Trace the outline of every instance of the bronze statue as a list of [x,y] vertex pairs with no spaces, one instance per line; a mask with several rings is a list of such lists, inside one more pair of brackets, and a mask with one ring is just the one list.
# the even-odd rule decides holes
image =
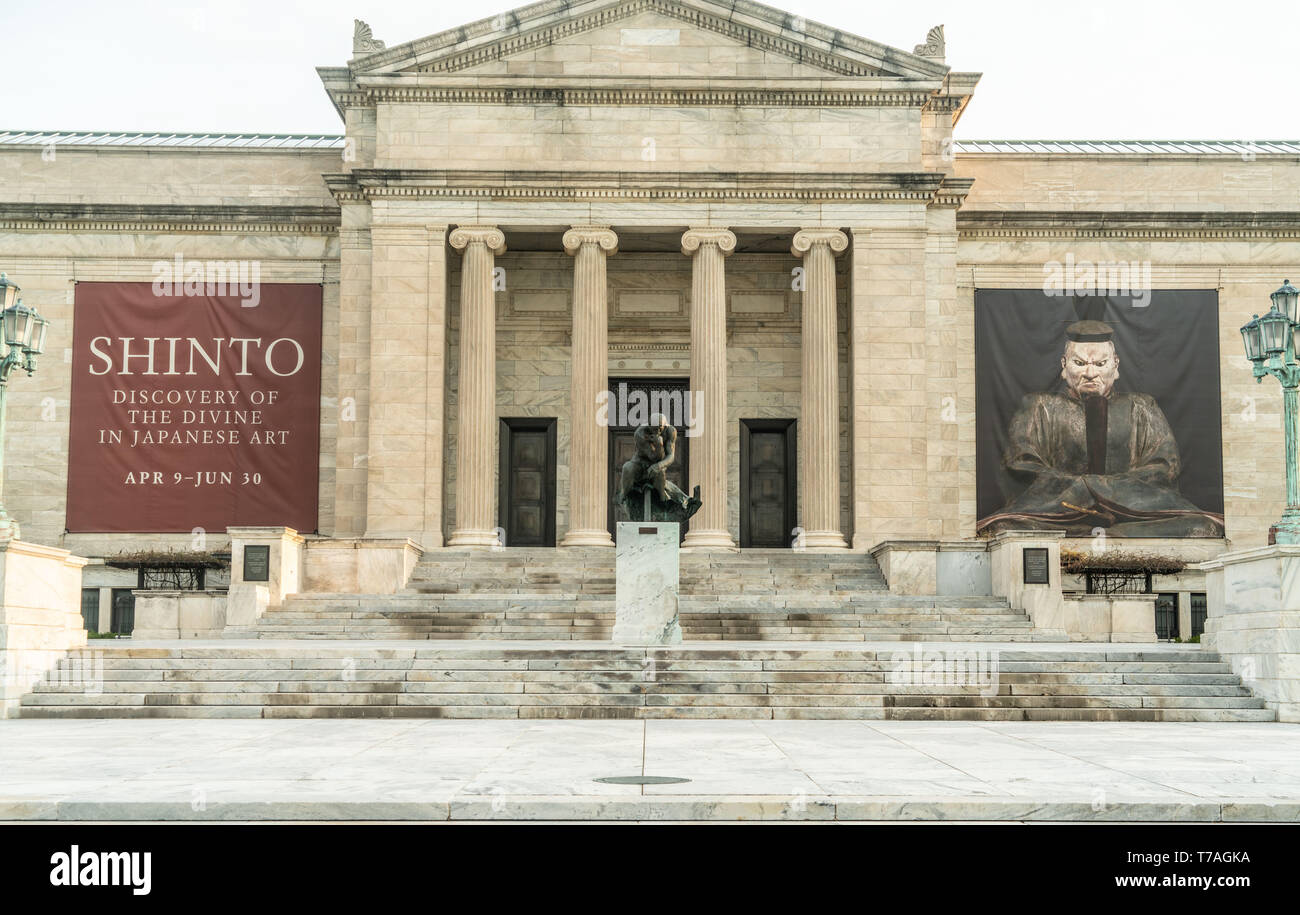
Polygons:
[[635,454],[622,468],[617,501],[632,521],[668,521],[685,522],[702,506],[699,486],[690,497],[667,478],[666,470],[675,461],[677,431],[662,414],[654,414],[649,425],[641,425],[634,432]]

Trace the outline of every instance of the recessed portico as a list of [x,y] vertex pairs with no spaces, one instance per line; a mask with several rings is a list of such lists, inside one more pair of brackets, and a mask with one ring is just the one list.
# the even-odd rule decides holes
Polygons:
[[[380,443],[410,427],[409,413],[370,414],[372,493],[392,493],[397,505],[370,504],[367,535],[435,540],[425,528],[411,528],[402,504],[433,498],[452,509],[439,519],[448,546],[491,547],[499,540],[498,423],[512,417],[557,417],[559,484],[557,546],[609,547],[609,449],[610,377],[688,378],[689,485],[716,496],[692,522],[685,547],[735,549],[747,507],[741,500],[741,421],[766,420],[790,422],[798,445],[797,523],[784,540],[811,549],[846,549],[857,519],[843,501],[868,455],[854,451],[851,417],[855,379],[863,396],[871,394],[868,342],[856,345],[850,330],[853,309],[863,307],[863,285],[854,286],[854,272],[870,267],[850,240],[870,237],[869,227],[800,225],[642,225],[621,221],[611,205],[607,221],[559,225],[536,222],[506,221],[371,230],[371,257],[386,263],[396,255],[377,246],[418,237],[432,246],[411,256],[416,263],[446,265],[441,282],[416,281],[412,301],[422,314],[443,316],[442,348],[429,351],[430,336],[389,341],[387,350],[427,348],[415,359],[407,390],[442,390],[447,420],[430,428],[409,456],[425,473],[386,476],[398,454],[378,452]],[[930,205],[916,202],[905,208],[889,202],[877,219],[907,210],[920,222]],[[401,396],[375,390],[372,399]]]

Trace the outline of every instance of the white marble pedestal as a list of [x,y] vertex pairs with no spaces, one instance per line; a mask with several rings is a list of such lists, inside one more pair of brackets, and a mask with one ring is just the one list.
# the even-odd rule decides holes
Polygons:
[[634,645],[678,644],[683,640],[678,611],[679,577],[679,525],[674,522],[620,522],[617,526],[616,571],[616,616],[612,639],[616,643]]

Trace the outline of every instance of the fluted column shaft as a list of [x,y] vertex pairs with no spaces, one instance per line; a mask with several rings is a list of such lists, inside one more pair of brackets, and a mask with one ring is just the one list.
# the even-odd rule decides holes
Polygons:
[[606,258],[617,251],[617,237],[607,226],[574,226],[563,237],[564,250],[574,258],[571,364],[570,485],[569,525],[561,546],[609,547],[614,545],[607,526],[608,496],[608,429],[598,421],[597,398],[608,384],[608,316]]
[[493,282],[495,256],[505,252],[504,233],[494,226],[458,226],[449,236],[450,245],[463,253],[461,274],[456,502],[456,526],[448,546],[490,546],[496,543],[494,470],[497,464],[495,398],[495,300]]
[[801,416],[798,435],[802,480],[802,523],[805,547],[815,549],[847,549],[840,520],[838,337],[835,257],[848,248],[847,236],[836,229],[808,228],[795,233],[791,252],[803,260]]
[[691,382],[692,404],[700,403],[702,415],[690,417],[700,433],[692,439],[690,450],[690,487],[700,486],[703,505],[691,520],[684,547],[735,548],[727,523],[727,375],[725,257],[735,250],[736,236],[725,228],[693,227],[682,236],[682,252],[692,258],[691,339]]

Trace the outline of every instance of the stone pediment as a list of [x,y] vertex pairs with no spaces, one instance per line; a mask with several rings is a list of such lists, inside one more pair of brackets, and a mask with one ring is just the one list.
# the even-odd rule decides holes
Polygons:
[[379,49],[360,54],[349,65],[354,78],[461,76],[465,77],[574,78],[619,77],[741,79],[827,78],[939,81],[949,72],[941,61],[899,50],[749,0],[548,0],[389,49],[372,40],[357,47]]

